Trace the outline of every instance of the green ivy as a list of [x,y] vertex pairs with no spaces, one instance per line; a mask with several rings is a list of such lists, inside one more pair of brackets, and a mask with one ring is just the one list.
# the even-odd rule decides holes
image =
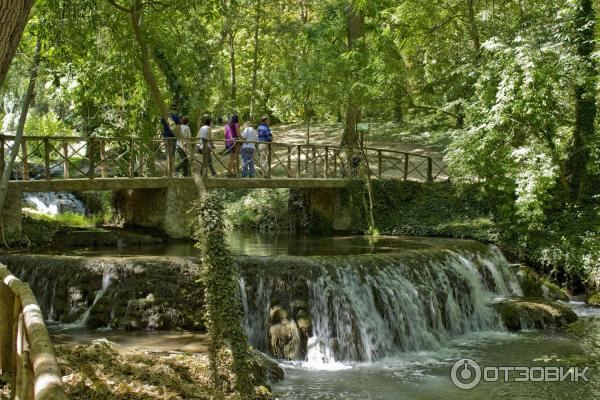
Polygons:
[[212,377],[213,382],[216,388],[223,389],[225,384],[232,384],[224,381],[219,371],[228,368],[223,363],[220,355],[230,349],[233,357],[232,371],[235,376],[235,386],[238,393],[244,398],[252,398],[253,387],[250,380],[249,354],[246,336],[242,326],[242,311],[238,294],[237,271],[225,240],[225,226],[223,218],[223,210],[222,199],[218,192],[210,191],[193,204],[192,212],[195,217],[194,238],[197,242],[196,247],[201,250],[202,268],[202,278],[205,288],[205,321],[210,338],[209,353]]

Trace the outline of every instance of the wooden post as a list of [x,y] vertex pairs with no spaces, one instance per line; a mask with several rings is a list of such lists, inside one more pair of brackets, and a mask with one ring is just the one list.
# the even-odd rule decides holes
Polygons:
[[45,179],[47,180],[51,180],[52,176],[51,177],[50,162],[50,155],[51,151],[49,138],[45,136],[44,141],[44,159]]
[[287,148],[287,163],[288,177],[290,177],[290,174],[292,166],[291,167],[292,161],[291,159],[292,155],[292,149],[289,145]]
[[301,151],[302,153],[301,147],[299,144],[297,147],[297,169],[296,176],[299,180],[301,176]]
[[328,178],[329,160],[329,146],[325,146],[325,156],[324,169],[323,176],[326,180]]
[[409,160],[409,154],[405,154],[404,167],[404,174],[403,179],[404,181],[408,180],[408,176]]
[[68,146],[68,142],[65,140],[63,140],[63,154],[64,158],[63,169],[63,175],[64,179],[68,179],[70,178],[69,169],[69,164],[68,159],[69,155]]
[[270,178],[271,178],[272,170],[272,147],[271,143],[268,143],[268,148],[267,167],[267,177]]
[[429,157],[428,160],[427,180],[429,182],[433,182],[433,161],[431,157]]
[[241,146],[239,146],[237,142],[235,144],[234,142],[235,158],[235,164],[234,162],[235,170],[235,177],[238,178],[240,177],[241,151]]
[[21,145],[22,153],[21,158],[23,166],[23,180],[29,180],[29,170],[28,159],[27,142],[25,136],[24,138],[23,136]]
[[378,178],[380,179],[382,178],[383,170],[383,162],[382,151],[380,150],[378,150]]
[[135,143],[133,138],[129,138],[129,150],[130,154],[129,163],[129,168],[128,174],[131,179],[135,176]]
[[333,175],[336,179],[338,175],[338,168],[337,164],[338,158],[338,150],[334,150],[333,154],[334,158],[334,163],[333,170],[334,168]]
[[212,151],[210,143],[205,139],[203,138],[201,139],[202,143],[202,156],[203,160],[202,163],[203,167],[201,172],[202,176],[208,176],[209,167],[208,163],[210,152]]
[[100,145],[99,154],[101,166],[100,167],[100,171],[102,179],[107,177],[106,154],[105,149],[106,145],[106,141],[105,140],[101,140]]
[[4,172],[5,168],[5,139],[4,134],[0,135],[0,176],[2,176]]
[[0,321],[3,321],[0,324],[0,369],[2,369],[3,373],[10,375],[14,374],[14,358],[13,335],[13,312],[15,304],[15,296],[11,289],[0,280]]
[[313,168],[313,178],[317,178],[317,157],[316,148],[314,147],[312,147]]
[[171,138],[166,138],[166,142],[167,162],[167,176],[169,177],[173,177],[174,168],[173,162],[174,162],[172,150],[173,148],[173,142],[169,139]]
[[88,141],[88,155],[89,161],[88,178],[90,179],[94,179],[95,177],[95,172],[96,164],[95,157],[95,141],[92,137]]

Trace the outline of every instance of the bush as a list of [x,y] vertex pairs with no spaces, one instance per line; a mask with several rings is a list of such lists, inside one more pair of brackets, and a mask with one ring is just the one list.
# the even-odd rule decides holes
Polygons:
[[263,231],[289,231],[291,228],[290,217],[288,209],[289,194],[289,190],[285,189],[258,189],[253,191],[232,193],[224,195],[225,213],[226,223],[231,227],[241,229],[251,229]]

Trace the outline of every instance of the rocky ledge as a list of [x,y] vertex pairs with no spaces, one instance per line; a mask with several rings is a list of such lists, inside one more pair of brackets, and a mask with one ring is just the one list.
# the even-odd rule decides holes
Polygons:
[[577,316],[571,308],[564,304],[558,302],[540,298],[515,298],[511,299],[505,299],[492,304],[501,317],[503,322],[509,331],[518,331],[526,329],[541,329],[555,327],[563,327],[578,320]]

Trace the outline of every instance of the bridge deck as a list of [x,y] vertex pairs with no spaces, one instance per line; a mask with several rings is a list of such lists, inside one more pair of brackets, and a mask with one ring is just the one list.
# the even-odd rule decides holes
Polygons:
[[[63,180],[42,180],[10,181],[8,190],[15,189],[24,192],[51,192],[74,191],[118,190],[135,189],[153,189],[166,188],[176,185],[186,184],[194,185],[193,178],[183,178],[148,177],[144,178],[104,178],[90,179],[86,178]],[[204,178],[203,182],[206,188],[252,189],[261,188],[289,188],[293,189],[314,188],[344,188],[352,181],[348,179],[314,179],[310,178],[300,179],[266,179],[258,178],[254,179],[232,178]]]

